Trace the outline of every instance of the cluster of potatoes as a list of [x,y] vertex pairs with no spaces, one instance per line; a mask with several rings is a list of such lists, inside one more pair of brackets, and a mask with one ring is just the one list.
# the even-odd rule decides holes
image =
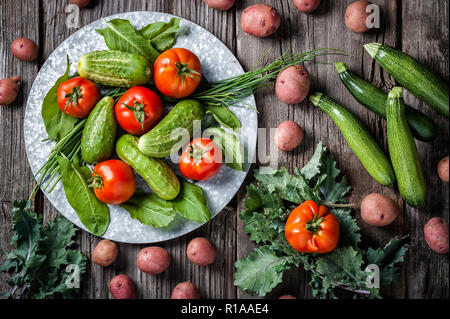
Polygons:
[[[136,262],[137,266],[142,272],[152,275],[157,275],[163,273],[169,266],[171,262],[171,258],[167,250],[161,247],[155,246],[151,246],[142,249],[139,251]],[[202,237],[198,237],[191,240],[187,247],[186,253],[189,260],[196,265],[204,267],[214,263],[217,252],[215,246],[207,239]],[[110,292],[113,298],[118,299],[131,299],[135,298],[136,292],[136,288],[132,280],[126,274],[119,274],[111,279],[109,286]],[[96,246],[92,254],[92,261],[99,266],[106,267],[112,264],[118,256],[118,246],[113,242],[104,238]],[[198,288],[192,283],[188,281],[182,282],[175,286],[170,299],[200,299],[200,294]]]

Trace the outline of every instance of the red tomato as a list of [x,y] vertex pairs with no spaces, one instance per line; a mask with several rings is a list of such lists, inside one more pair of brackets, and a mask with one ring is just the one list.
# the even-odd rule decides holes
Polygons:
[[120,126],[130,134],[139,135],[145,134],[159,122],[163,114],[163,103],[157,94],[148,88],[138,86],[130,89],[120,98],[115,107],[115,114]]
[[136,183],[135,176],[131,167],[123,161],[114,159],[99,163],[94,168],[90,182],[90,187],[94,188],[94,192],[97,198],[101,201],[108,204],[120,204],[129,200],[134,193],[136,188]]
[[161,93],[172,98],[180,99],[189,96],[196,90],[200,82],[202,73],[201,64],[197,56],[189,50],[182,48],[173,48],[164,52],[158,57],[154,63],[154,68],[153,79],[156,86]]
[[218,147],[212,140],[204,138],[197,138],[192,141],[183,151],[180,158],[179,168],[182,174],[187,178],[195,180],[205,180],[215,175],[220,168],[222,160],[222,155],[221,151]]
[[304,253],[327,253],[333,251],[336,247],[338,243],[340,230],[338,221],[335,215],[331,214],[325,206],[318,206],[313,200],[308,200],[293,210],[290,214],[286,222],[285,229],[285,235],[288,242],[296,251]]
[[57,100],[59,108],[65,113],[71,116],[79,118],[83,118],[87,117],[92,109],[102,97],[99,89],[95,83],[81,77],[75,77],[60,84],[57,90]]

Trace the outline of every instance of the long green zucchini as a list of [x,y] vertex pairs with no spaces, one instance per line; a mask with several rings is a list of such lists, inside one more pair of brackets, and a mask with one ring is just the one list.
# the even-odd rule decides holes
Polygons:
[[374,42],[363,46],[366,50],[377,62],[381,67],[394,77],[397,82],[411,93],[431,107],[449,119],[449,86],[438,76],[412,57],[404,53],[389,46]]
[[389,94],[386,106],[387,112],[387,132],[389,151],[392,163],[397,180],[398,187],[401,195],[406,202],[413,207],[418,207],[422,206],[426,198],[426,186],[422,170],[416,145],[406,121],[405,112],[405,106],[403,100],[401,87],[394,87]]
[[390,163],[381,149],[367,130],[363,125],[352,113],[329,97],[319,92],[310,96],[310,101],[318,108],[330,116],[331,118],[338,127],[351,148],[359,159],[369,174],[379,183],[384,186],[393,186],[395,182],[395,175]]
[[[342,62],[336,62],[335,66],[342,82],[357,101],[364,106],[381,117],[386,118],[386,102],[389,95],[370,83],[363,80],[350,71],[347,66]],[[437,129],[434,121],[419,111],[409,106],[405,105],[405,113],[407,121],[415,138],[419,140],[428,142],[436,139]]]

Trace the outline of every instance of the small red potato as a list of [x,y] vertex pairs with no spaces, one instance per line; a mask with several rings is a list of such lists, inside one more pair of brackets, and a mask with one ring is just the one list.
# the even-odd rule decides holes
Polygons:
[[296,6],[299,11],[306,13],[310,13],[317,9],[320,4],[321,1],[319,0],[293,0],[294,5]]
[[281,296],[277,299],[297,299],[297,298],[289,294],[286,294]]
[[288,104],[296,104],[302,102],[307,96],[309,92],[310,84],[310,77],[309,73],[305,67],[298,65],[289,67],[279,73],[276,80],[276,94],[278,99]]
[[279,150],[284,151],[290,151],[299,146],[302,141],[303,137],[303,131],[301,127],[297,123],[293,121],[285,121],[280,124],[277,128],[274,135],[274,140],[275,144]]
[[83,8],[89,5],[91,0],[71,0],[71,4],[72,3],[76,5],[80,8]]
[[375,193],[371,193],[364,198],[361,204],[361,216],[364,222],[370,225],[380,227],[386,226],[392,223],[396,219],[399,214],[399,209],[394,201],[380,194]]
[[11,45],[11,51],[14,56],[19,59],[25,61],[33,61],[37,59],[38,57],[38,47],[35,42],[27,38],[19,38],[15,40],[14,40]]
[[220,10],[227,10],[231,8],[234,5],[235,1],[236,0],[204,0],[204,1],[209,7]]
[[449,225],[447,221],[443,219],[438,217],[434,217],[427,222],[424,227],[424,233],[425,239],[430,248],[434,251],[441,254],[448,253],[449,251]]
[[192,283],[188,281],[189,282],[183,282],[178,284],[174,289],[171,296],[171,299],[200,299],[200,294],[196,286]]
[[261,37],[266,37],[272,34],[277,30],[281,23],[281,18],[279,12],[274,8],[268,5],[264,4],[254,4],[243,11],[241,19],[241,27],[244,32],[254,36]]
[[112,264],[116,258],[118,254],[118,246],[113,242],[109,240],[105,239],[103,239],[98,243],[94,249],[92,256],[92,259],[94,263],[103,267],[106,267]]
[[440,160],[440,161],[438,164],[437,169],[439,176],[441,180],[447,183],[449,183],[449,156],[447,156]]
[[18,84],[21,80],[21,76],[13,76],[13,77],[0,80],[0,105],[8,105],[14,102],[17,97],[19,91],[19,87]]
[[213,263],[216,257],[216,249],[208,239],[202,237],[198,237],[191,240],[187,247],[187,256],[190,261],[197,265],[201,266],[205,266],[209,265]]
[[166,249],[157,246],[148,247],[144,248],[138,253],[137,260],[137,266],[144,272],[148,274],[159,274],[166,270],[170,264],[171,258],[169,254]]
[[352,3],[347,7],[345,15],[345,22],[348,28],[353,31],[357,33],[362,33],[366,32],[370,29],[367,25],[366,21],[370,13],[366,12],[366,7],[372,3],[367,0],[359,0]]
[[109,288],[112,295],[114,299],[134,299],[135,297],[135,293],[136,289],[134,284],[132,280],[127,276],[123,274],[113,277],[110,283]]

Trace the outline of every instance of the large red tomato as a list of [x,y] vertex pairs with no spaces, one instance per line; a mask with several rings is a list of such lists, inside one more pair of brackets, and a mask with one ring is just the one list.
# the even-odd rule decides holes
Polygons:
[[286,222],[285,229],[285,235],[288,242],[296,251],[304,253],[327,253],[333,251],[338,244],[340,231],[338,219],[324,206],[318,206],[313,200],[308,200],[293,210],[290,214]]
[[193,140],[183,151],[180,158],[179,168],[182,174],[187,178],[195,180],[204,180],[211,177],[217,173],[222,163],[222,154],[220,149],[212,140],[204,138],[198,138]]
[[121,204],[129,200],[134,193],[136,188],[136,183],[135,176],[131,167],[123,161],[114,159],[99,163],[94,168],[89,186],[92,187],[97,198],[101,201],[108,204]]
[[197,88],[200,82],[202,73],[201,64],[197,56],[189,50],[182,48],[173,48],[162,53],[156,60],[154,64],[154,68],[153,79],[156,86],[161,93],[170,97],[179,99],[184,98],[192,94]]
[[117,120],[121,127],[130,134],[139,135],[145,134],[159,122],[163,114],[163,103],[157,94],[148,88],[138,86],[130,89],[120,98],[115,107],[115,112]]
[[95,83],[81,77],[75,77],[60,84],[57,90],[57,102],[60,109],[65,113],[71,116],[79,118],[83,118],[87,117],[92,109],[102,97],[99,89]]

